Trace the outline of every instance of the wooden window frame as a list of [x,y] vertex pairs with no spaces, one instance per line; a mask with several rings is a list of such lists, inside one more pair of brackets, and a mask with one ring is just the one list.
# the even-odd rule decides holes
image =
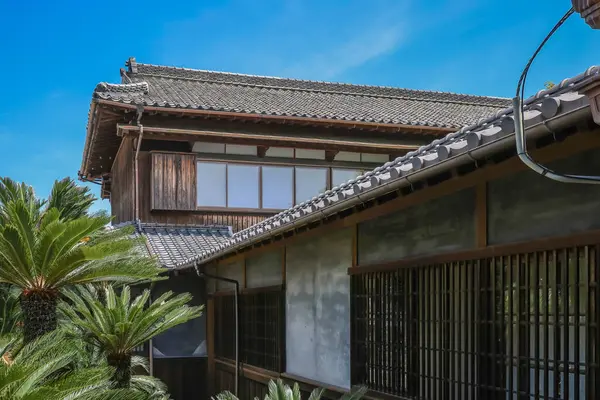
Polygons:
[[[412,386],[398,386],[393,394],[380,380],[374,383],[384,386],[373,388],[374,395],[388,391],[387,395],[408,398],[450,395],[466,396],[489,395],[488,390],[504,390],[512,393],[532,391],[532,395],[548,398],[549,393],[562,393],[572,385],[570,399],[580,399],[579,390],[585,388],[587,398],[596,398],[600,393],[600,229],[577,234],[481,248],[439,255],[400,260],[386,264],[357,266],[349,269],[352,281],[351,300],[352,384],[360,384],[361,366],[356,364],[360,356],[355,344],[361,341],[355,316],[364,306],[356,303],[355,297],[363,295],[360,284],[363,275],[376,279],[398,275],[406,278],[416,273],[418,285],[403,295],[405,299],[416,295],[416,301],[423,309],[411,312],[418,318],[407,316],[412,326],[424,330],[415,336],[433,338],[431,320],[442,321],[444,326],[450,321],[450,327],[434,343],[441,355],[439,360],[428,353],[429,345],[408,343],[407,349],[418,348],[417,359],[417,368],[409,370],[404,382],[412,382]],[[443,372],[440,376],[421,376],[423,369],[437,363]],[[481,368],[466,368],[467,361],[455,364],[455,357],[466,357]],[[569,334],[578,337],[579,332],[585,332],[585,342],[569,340]],[[512,322],[508,333],[503,333],[507,314]],[[474,321],[475,331],[467,330],[465,321]],[[548,378],[554,375],[554,363],[562,381]],[[585,362],[579,358],[581,348],[587,349]],[[463,348],[453,348],[457,334]],[[501,337],[505,340],[499,348],[492,347]],[[548,341],[548,331],[554,332],[556,340]],[[452,365],[460,365],[464,370],[452,371]],[[531,302],[541,292],[542,302]],[[460,389],[452,383],[457,380],[463,384]],[[552,300],[550,293],[558,293],[557,300]],[[436,314],[421,317],[432,309]],[[573,257],[577,268],[570,270]],[[530,344],[531,337],[543,338]],[[548,357],[548,345],[555,352]],[[436,382],[434,386],[427,384],[428,379]],[[570,304],[566,313],[563,304]],[[427,304],[425,299],[434,298]],[[585,381],[578,380],[585,375]]]
[[[239,350],[240,362],[261,369],[278,373],[284,372],[285,366],[285,325],[286,321],[285,312],[285,285],[276,285],[266,287],[242,289],[239,296],[240,306],[240,346]],[[215,326],[215,359],[233,361],[233,349],[228,347],[234,346],[232,328],[225,326],[223,312],[232,313],[233,309],[231,303],[226,311],[222,310],[226,301],[233,302],[234,293],[231,289],[214,293],[209,296],[214,304]],[[266,307],[251,307],[257,302],[271,300],[276,297],[278,303],[272,305],[271,311],[277,314],[277,321],[262,321],[252,322],[258,311]],[[265,336],[260,337],[256,336],[256,332],[247,334],[243,328],[249,324],[259,326],[264,325],[264,335],[271,334],[275,335],[274,340],[275,347],[270,348],[271,352],[267,352],[268,344],[271,340]],[[228,343],[219,343],[223,338],[223,332],[229,332]],[[262,348],[266,351],[261,354],[257,353],[257,348]],[[271,323],[270,331],[266,333],[267,327]],[[231,314],[226,316],[231,319]]]
[[225,164],[225,203],[229,205],[229,190],[228,186],[229,176],[229,165],[236,165],[258,166],[258,208],[244,208],[224,206],[207,206],[197,205],[196,210],[203,212],[217,212],[259,214],[275,214],[283,211],[287,208],[276,209],[268,208],[262,208],[263,202],[263,167],[287,167],[292,168],[292,198],[293,206],[300,204],[296,201],[297,187],[296,189],[297,177],[296,168],[306,168],[325,169],[326,186],[326,190],[332,189],[332,177],[334,169],[351,170],[355,170],[363,172],[368,168],[363,165],[351,164],[345,163],[341,165],[332,165],[332,163],[321,163],[309,162],[314,160],[309,160],[306,163],[294,161],[284,162],[266,162],[262,159],[257,161],[215,158],[197,156],[195,163],[218,163]]

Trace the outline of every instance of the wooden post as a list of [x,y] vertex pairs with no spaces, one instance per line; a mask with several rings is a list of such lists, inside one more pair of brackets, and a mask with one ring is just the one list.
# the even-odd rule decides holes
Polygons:
[[357,267],[358,265],[358,223],[355,223],[352,227],[352,267]]
[[206,327],[207,337],[207,380],[208,398],[214,395],[216,374],[215,373],[215,346],[214,339],[215,331],[214,298],[208,298],[206,310],[207,314],[207,323]]
[[476,244],[478,248],[484,248],[488,245],[487,240],[488,235],[487,230],[487,182],[481,182],[476,185],[476,199],[475,208],[476,240]]
[[286,283],[286,248],[284,245],[282,248],[282,284],[285,285]]

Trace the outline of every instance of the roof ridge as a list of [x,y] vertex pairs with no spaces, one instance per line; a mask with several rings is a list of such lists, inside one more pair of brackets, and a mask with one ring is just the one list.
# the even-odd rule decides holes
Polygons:
[[231,227],[227,225],[213,224],[175,224],[171,223],[149,222],[139,222],[142,227],[156,227],[179,228],[205,229],[209,228],[212,229],[228,229]]
[[[213,70],[208,70],[171,66],[143,63],[137,63],[137,67],[141,66],[167,69],[175,71],[185,71],[224,75],[244,77],[270,79],[294,82],[323,84],[326,85],[336,85],[360,88],[366,88],[396,90],[402,90],[420,94],[438,94],[469,97],[480,99],[509,100],[511,98],[496,96],[489,96],[443,91],[430,90],[406,88],[394,86],[361,84],[356,84],[344,82],[325,81],[264,75],[239,73]],[[160,74],[138,72],[133,75],[141,75],[162,76]],[[213,81],[195,78],[183,77],[178,77],[181,79],[196,80],[208,82]],[[277,86],[255,85],[232,82],[232,84],[239,84],[253,86],[278,87]],[[300,90],[310,90],[320,92],[320,90],[300,88],[296,88]],[[337,91],[322,91],[326,93],[332,92],[341,93]],[[493,106],[497,106],[495,103]]]
[[[437,99],[429,99],[422,97],[399,96],[379,94],[351,92],[294,87],[290,87],[267,85],[254,84],[242,82],[218,81],[206,79],[187,77],[177,77],[160,74],[149,74],[139,73],[135,75],[158,77],[163,79],[182,80],[207,83],[208,84],[219,85],[219,84],[235,86],[251,87],[265,89],[271,89],[285,91],[323,93],[339,95],[386,99],[393,99],[424,102],[435,103],[470,105],[493,107],[497,108],[502,106],[498,104],[479,102],[470,102],[465,100]],[[472,95],[450,93],[448,92],[431,92],[393,87],[365,86],[367,87],[414,91],[420,93],[432,93],[447,94],[461,96],[470,96]],[[330,83],[351,86],[359,86],[345,83]],[[307,81],[313,83],[324,83],[328,84],[331,82]],[[474,96],[485,100],[487,96]],[[508,98],[496,98],[509,101]],[[147,83],[144,81],[138,81],[138,83]],[[277,78],[280,79],[288,79],[286,78]]]

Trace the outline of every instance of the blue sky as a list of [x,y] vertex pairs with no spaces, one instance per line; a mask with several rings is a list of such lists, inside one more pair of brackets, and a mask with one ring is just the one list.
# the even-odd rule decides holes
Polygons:
[[[449,1],[395,0],[304,0],[160,1],[129,2],[104,0],[100,2],[63,1],[55,2],[0,1],[0,74],[2,78],[0,100],[0,173],[32,184],[41,195],[46,196],[54,179],[76,175],[80,165],[91,92],[99,81],[119,82],[119,69],[128,57],[135,56],[139,62],[246,73],[436,90],[509,97],[513,95],[520,71],[540,41],[571,5],[569,0],[453,0]],[[534,65],[529,79],[528,94],[538,91],[549,80],[556,82],[584,71],[588,66],[600,64],[600,31],[593,31],[575,14],[549,43]],[[98,202],[97,208],[109,208],[108,202]]]

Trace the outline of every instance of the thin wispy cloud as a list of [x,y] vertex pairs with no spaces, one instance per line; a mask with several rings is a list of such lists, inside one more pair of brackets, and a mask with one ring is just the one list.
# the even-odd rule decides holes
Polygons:
[[319,77],[319,79],[332,79],[350,69],[358,67],[373,59],[392,52],[400,46],[405,36],[403,28],[399,26],[374,26],[370,30],[357,32],[356,36],[350,37],[344,43],[332,44],[330,48],[318,54],[311,55],[305,60],[284,70],[283,75],[287,76],[308,77]]
[[[410,10],[413,0],[373,0],[367,4],[361,1],[348,1],[343,6],[318,0],[288,0],[284,1],[268,1],[252,4],[234,1],[205,10],[198,15],[185,20],[170,23],[164,27],[164,35],[157,47],[163,49],[161,59],[166,63],[198,68],[322,80],[335,78],[349,70],[360,66],[372,60],[395,51],[410,37]],[[242,30],[234,23],[241,18],[247,22]],[[253,23],[260,17],[260,24]]]

